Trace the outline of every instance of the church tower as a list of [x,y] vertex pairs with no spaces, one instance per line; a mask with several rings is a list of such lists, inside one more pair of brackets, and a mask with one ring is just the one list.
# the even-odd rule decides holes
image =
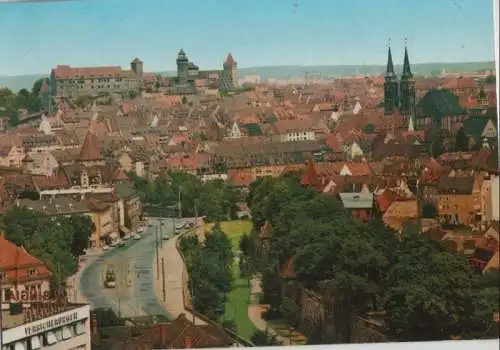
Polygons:
[[415,80],[411,71],[408,52],[406,44],[405,45],[405,52],[404,57],[403,70],[400,82],[400,89],[401,111],[402,115],[410,120],[410,117],[414,126],[415,125],[416,103],[416,93]]
[[184,84],[187,82],[189,61],[183,49],[181,49],[178,54],[176,61],[177,67],[177,75],[180,84]]
[[231,88],[234,88],[237,84],[237,63],[234,59],[231,53],[229,53],[224,63],[223,64],[223,70],[231,86]]
[[394,66],[392,57],[391,49],[389,45],[388,52],[388,56],[387,65],[384,84],[384,111],[386,115],[392,114],[395,108],[399,108],[398,79],[394,71]]

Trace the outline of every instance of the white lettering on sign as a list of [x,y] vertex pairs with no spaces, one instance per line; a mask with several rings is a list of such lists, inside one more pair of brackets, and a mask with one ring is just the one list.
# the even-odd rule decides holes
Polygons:
[[78,314],[79,313],[75,312],[70,314],[49,319],[41,321],[25,328],[25,332],[26,336],[30,336],[30,335],[39,333],[54,328],[60,327],[67,324],[74,322],[78,319]]

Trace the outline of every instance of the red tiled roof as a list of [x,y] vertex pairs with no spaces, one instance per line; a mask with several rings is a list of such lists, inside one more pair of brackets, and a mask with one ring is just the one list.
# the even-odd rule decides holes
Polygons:
[[73,78],[81,76],[88,77],[96,77],[94,78],[103,77],[107,77],[109,78],[121,76],[125,71],[122,71],[121,67],[117,66],[97,67],[90,67],[74,68],[67,65],[59,65],[52,70],[56,78]]
[[224,67],[225,66],[229,67],[235,64],[236,63],[231,53],[229,53],[224,63]]
[[[0,269],[6,273],[6,279],[10,281],[24,281],[32,278],[34,279],[38,279],[42,277],[50,277],[51,273],[42,263],[41,261],[31,255],[23,248],[17,246],[3,237],[4,236],[0,236]],[[35,274],[30,276],[29,271],[30,268],[35,268]]]
[[381,195],[377,196],[376,196],[375,200],[381,212],[384,213],[397,198],[397,196],[393,191],[389,190],[386,189]]
[[81,149],[79,157],[79,161],[89,161],[102,160],[103,158],[101,154],[100,145],[96,135],[89,130],[87,134]]

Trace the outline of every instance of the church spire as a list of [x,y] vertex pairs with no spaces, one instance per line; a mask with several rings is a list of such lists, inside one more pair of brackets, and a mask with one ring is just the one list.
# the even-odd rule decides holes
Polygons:
[[399,107],[399,89],[397,77],[394,71],[394,66],[392,58],[392,54],[390,46],[390,41],[389,39],[387,65],[386,70],[384,86],[384,113],[387,115],[391,115],[395,109]]
[[386,76],[395,76],[394,67],[391,50],[390,44],[390,40],[389,39],[388,54],[387,65],[386,72]]
[[409,58],[407,46],[407,41],[405,38],[405,50],[403,68],[402,79],[412,79],[413,77],[410,66]]

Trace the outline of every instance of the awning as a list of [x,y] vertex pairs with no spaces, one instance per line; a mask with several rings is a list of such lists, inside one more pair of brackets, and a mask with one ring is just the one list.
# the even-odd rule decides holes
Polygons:
[[41,344],[39,336],[34,336],[30,338],[31,345],[31,349],[34,350],[41,349]]

